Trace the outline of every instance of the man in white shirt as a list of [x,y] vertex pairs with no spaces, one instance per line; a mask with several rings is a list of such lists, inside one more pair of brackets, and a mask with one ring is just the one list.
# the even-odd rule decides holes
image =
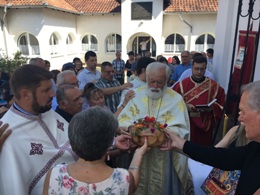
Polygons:
[[[96,53],[92,51],[89,51],[85,53],[85,62],[87,66],[80,72],[77,76],[79,83],[79,89],[83,91],[84,88],[86,84],[90,82],[94,83],[101,77],[101,73],[100,71],[96,69],[97,65],[97,57]],[[83,98],[84,104],[83,102],[82,110],[84,110],[89,107],[88,106],[86,99],[87,98]]]
[[142,57],[146,56],[145,55],[146,50],[147,52],[147,43],[151,40],[147,39],[147,41],[144,37],[143,39],[140,43]]
[[83,90],[86,84],[90,82],[95,82],[101,77],[101,73],[100,71],[96,69],[97,65],[97,58],[96,53],[92,51],[89,51],[85,53],[85,61],[87,66],[86,67],[86,68],[77,75],[79,82],[79,89]]

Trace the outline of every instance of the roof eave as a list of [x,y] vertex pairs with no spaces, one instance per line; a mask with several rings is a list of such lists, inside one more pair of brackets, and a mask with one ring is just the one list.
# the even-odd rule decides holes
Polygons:
[[101,15],[104,14],[102,15],[107,14],[121,14],[121,12],[81,12],[81,15]]
[[[24,5],[22,6],[8,6],[9,9],[25,9],[40,8],[46,8],[55,10],[69,13],[77,15],[81,15],[82,13],[77,11],[73,11],[61,8],[55,7],[56,6],[44,5]],[[4,7],[7,5],[3,6]]]
[[179,13],[184,14],[217,14],[217,11],[204,11],[206,12],[198,11],[192,11],[186,12],[188,11],[183,11],[169,12],[165,12],[164,10],[164,13],[165,15],[170,14],[181,14]]
[[47,8],[57,10],[70,13],[78,15],[81,15],[82,13],[78,11],[71,11],[66,9],[60,8],[59,8],[52,6],[49,5],[45,7]]

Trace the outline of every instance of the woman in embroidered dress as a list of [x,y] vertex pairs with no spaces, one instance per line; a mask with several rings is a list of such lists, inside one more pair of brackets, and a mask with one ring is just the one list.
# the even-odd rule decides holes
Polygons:
[[113,142],[115,131],[118,127],[117,119],[114,117],[112,113],[99,107],[92,107],[74,116],[69,125],[69,139],[73,150],[79,157],[77,162],[70,164],[59,164],[49,171],[46,177],[43,194],[118,194],[123,195],[132,194],[138,186],[140,174],[140,167],[144,153],[148,150],[147,141],[145,143],[141,148],[137,149],[128,171],[121,168],[117,168],[113,169],[105,164],[105,158],[106,154]]

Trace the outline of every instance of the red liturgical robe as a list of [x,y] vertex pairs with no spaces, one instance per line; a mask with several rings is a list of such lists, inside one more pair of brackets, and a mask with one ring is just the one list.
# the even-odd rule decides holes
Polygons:
[[206,104],[210,103],[212,100],[217,99],[218,100],[211,105],[212,111],[208,112],[196,111],[189,111],[190,123],[190,141],[197,143],[204,145],[212,145],[213,130],[218,126],[223,114],[223,108],[225,100],[225,94],[224,90],[218,83],[211,79],[207,77],[202,83],[197,83],[190,77],[181,81],[172,88],[177,92],[182,95],[186,104],[191,104],[195,106],[197,105]]

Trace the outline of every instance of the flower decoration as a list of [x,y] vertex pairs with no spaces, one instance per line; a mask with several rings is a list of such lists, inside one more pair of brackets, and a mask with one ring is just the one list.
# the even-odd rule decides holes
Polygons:
[[165,124],[162,124],[156,121],[155,117],[151,116],[153,117],[146,116],[146,117],[138,119],[138,120],[133,123],[134,124],[136,129],[135,134],[135,136],[138,136],[139,132],[142,131],[146,130],[150,128],[151,133],[154,133],[156,129],[157,130],[161,131],[169,125]]

